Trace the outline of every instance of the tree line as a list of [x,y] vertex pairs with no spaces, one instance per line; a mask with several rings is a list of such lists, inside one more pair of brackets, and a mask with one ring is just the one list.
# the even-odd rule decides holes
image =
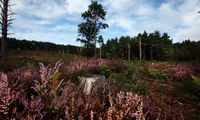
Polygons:
[[[186,61],[195,60],[200,61],[200,41],[196,41],[186,40],[180,43],[172,43],[172,39],[170,39],[170,36],[166,33],[160,34],[159,30],[154,32],[155,33],[148,33],[144,31],[143,33],[139,33],[136,37],[124,36],[117,38],[107,40],[107,42],[102,44],[101,49],[97,47],[97,57],[100,57],[100,50],[102,51],[101,53],[102,58],[117,59],[119,59],[128,60],[130,55],[130,60],[139,60],[140,56],[140,51],[139,47],[140,47],[139,39],[141,38],[142,58],[142,60],[160,60],[167,61],[165,60]],[[31,50],[50,51],[66,53],[80,55],[88,57],[92,57],[94,55],[93,48],[88,48],[71,45],[64,45],[56,44],[48,42],[33,41],[27,40],[19,40],[15,38],[8,38],[8,42],[7,47],[10,50],[19,50],[17,51],[26,50]],[[103,40],[102,35],[99,39]]]
[[[195,41],[186,40],[181,43],[172,43],[172,39],[170,37],[167,33],[162,33],[162,34],[158,31],[156,31],[152,33],[147,33],[145,30],[143,33],[139,33],[138,35],[134,37],[126,36],[122,36],[118,38],[114,38],[110,39],[104,44],[102,46],[102,56],[106,58],[119,59],[132,60],[136,59],[140,59],[140,51],[141,53],[141,59],[144,60],[175,60],[179,61],[194,60],[200,60],[200,41],[195,42]],[[141,46],[141,51],[140,48],[140,44]],[[140,42],[141,39],[141,44]]]
[[[21,40],[14,38],[8,38],[7,43],[7,49],[10,50],[19,50],[17,51],[26,50],[32,50],[49,51],[60,52],[74,54],[79,54],[80,52],[81,47],[70,45],[64,45],[56,44],[49,42],[36,41],[24,40],[26,39]],[[1,46],[1,42],[0,44]]]

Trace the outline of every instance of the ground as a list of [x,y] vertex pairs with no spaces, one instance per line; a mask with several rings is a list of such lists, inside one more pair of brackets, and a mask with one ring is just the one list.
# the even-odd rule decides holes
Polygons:
[[[147,115],[144,117],[153,119],[157,118],[164,119],[181,119],[196,120],[200,119],[200,64],[198,63],[166,61],[126,61],[118,60],[96,59],[91,59],[75,55],[53,52],[31,51],[11,51],[6,58],[6,61],[0,61],[0,69],[3,73],[8,76],[8,84],[13,92],[17,91],[16,89],[26,90],[23,94],[19,92],[19,96],[25,94],[25,96],[34,96],[34,100],[42,100],[43,106],[41,110],[50,116],[54,115],[58,117],[54,118],[56,119],[60,118],[57,116],[65,116],[62,110],[69,112],[68,118],[76,118],[76,115],[81,113],[87,115],[82,118],[86,119],[89,115],[91,120],[91,114],[96,114],[92,117],[105,118],[109,119],[108,116],[103,116],[104,112],[101,111],[107,111],[108,114],[112,108],[115,107],[113,111],[111,117],[116,118],[120,111],[124,112],[123,119],[131,119],[131,115],[128,114],[131,111],[127,108],[136,109],[129,106],[124,107],[124,104],[129,104],[122,102],[120,104],[116,101],[120,98],[116,95],[128,96],[130,91],[134,99],[139,98],[134,95],[139,95],[144,103],[143,111]],[[86,74],[103,74],[109,80],[103,84],[107,85],[106,89],[109,91],[104,93],[101,91],[97,93],[93,93],[87,98],[81,92],[82,87],[77,87],[79,84],[77,77]],[[56,107],[60,110],[57,110],[54,107],[56,106],[52,101],[52,108],[45,104],[48,100],[48,99],[54,101],[59,96],[61,101],[66,97],[59,93],[65,89],[65,93],[75,90],[73,94],[68,94],[67,100],[70,98],[80,102],[80,99],[84,99],[87,104],[92,105],[89,107],[85,107],[77,105],[73,106],[74,102],[65,103],[69,106],[62,108],[63,103]],[[58,90],[56,97],[52,97],[52,93],[47,91],[44,92],[45,89],[52,91]],[[42,89],[45,81],[49,82],[48,86]],[[22,84],[26,84],[22,88],[18,87]],[[98,104],[102,107],[98,109],[96,104]],[[88,111],[81,111],[84,107]],[[35,80],[39,80],[39,83],[34,83]],[[27,114],[32,112],[26,110]],[[125,95],[120,92],[122,91],[126,93]],[[66,90],[66,86],[71,89]],[[16,102],[16,97],[10,104],[14,101]],[[9,106],[8,108],[12,109],[14,108]],[[114,105],[111,106],[112,100]],[[129,112],[125,114],[125,110]],[[56,110],[52,112],[53,108]],[[60,60],[62,62],[56,62]],[[40,65],[39,63],[45,63]],[[28,86],[34,86],[32,87],[26,87]],[[31,99],[30,97],[25,99]],[[15,108],[19,110],[19,107]],[[34,90],[30,88],[35,88]],[[36,115],[38,117],[43,117]]]

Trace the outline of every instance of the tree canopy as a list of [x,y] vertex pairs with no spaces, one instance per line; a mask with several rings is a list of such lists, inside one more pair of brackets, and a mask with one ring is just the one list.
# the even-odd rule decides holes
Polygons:
[[77,40],[84,44],[85,47],[90,48],[94,48],[94,54],[96,57],[96,50],[97,36],[99,33],[101,29],[105,29],[109,26],[107,25],[109,24],[103,23],[103,20],[105,20],[106,12],[103,8],[103,6],[96,1],[92,1],[90,5],[88,6],[88,10],[83,13],[82,12],[82,17],[85,21],[78,25],[78,38]]
[[[139,38],[141,38],[142,54],[142,59],[145,60],[165,60],[170,59],[172,58],[173,48],[172,40],[171,40],[169,35],[166,33],[161,34],[159,31],[155,31],[154,33],[147,33],[145,30],[143,33],[139,33],[136,37],[125,36],[121,36],[120,38],[111,39],[107,41],[107,42],[103,47],[103,55],[106,57],[113,58],[117,58],[128,59],[129,57],[132,59],[138,59],[139,57]],[[130,54],[129,52],[130,50]]]

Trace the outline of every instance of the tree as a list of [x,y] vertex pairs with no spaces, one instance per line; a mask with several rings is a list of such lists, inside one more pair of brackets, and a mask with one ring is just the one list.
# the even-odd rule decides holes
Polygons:
[[[145,30],[143,33],[139,33],[138,35],[134,37],[126,36],[121,36],[120,38],[112,39],[108,40],[106,44],[102,46],[104,50],[103,53],[104,56],[110,58],[114,58],[127,59],[129,60],[135,58],[146,60],[167,60],[172,59],[173,55],[173,46],[172,41],[167,33],[162,33],[162,34],[158,31],[156,31],[152,33],[147,33]],[[141,40],[141,45],[140,43]]]
[[102,45],[104,44],[104,40],[101,34],[98,38],[98,42],[100,46],[100,60],[102,57]]
[[9,6],[10,6],[9,4],[10,0],[0,0],[1,16],[0,21],[2,33],[0,34],[2,34],[1,45],[1,54],[4,58],[6,51],[7,42],[8,30],[8,26],[12,23],[10,22],[14,19],[10,19],[10,15],[11,16],[15,13],[9,12]]
[[100,29],[104,29],[108,28],[108,24],[102,22],[104,19],[105,21],[106,12],[103,8],[101,4],[97,4],[99,3],[96,1],[92,1],[90,5],[88,6],[88,10],[83,13],[82,16],[82,18],[86,21],[78,25],[78,31],[79,33],[77,41],[81,41],[79,42],[84,43],[85,47],[90,48],[94,48],[94,55],[96,58],[96,51],[97,35],[99,34],[100,30]]

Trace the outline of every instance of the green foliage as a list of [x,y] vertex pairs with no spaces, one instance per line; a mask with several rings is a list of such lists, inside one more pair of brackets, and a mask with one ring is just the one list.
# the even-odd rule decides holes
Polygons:
[[195,41],[186,40],[181,43],[177,43],[173,45],[174,47],[174,60],[183,61],[195,60],[199,61],[200,59],[200,41],[195,42]]
[[168,72],[167,71],[159,70],[152,68],[148,70],[148,75],[153,78],[164,80],[169,80],[170,78],[170,76]]
[[141,38],[142,42],[142,52],[143,60],[168,60],[172,58],[173,54],[173,50],[172,41],[166,32],[162,34],[158,31],[153,32],[155,33],[147,33],[145,30],[143,34],[139,33],[136,37],[132,38],[129,36],[122,36],[119,38],[111,39],[107,41],[103,48],[104,50],[104,55],[110,55],[106,57],[125,59],[128,59],[128,46],[130,43],[130,47],[131,51],[135,51],[130,53],[132,54],[130,55],[131,59],[139,59],[139,49],[138,51],[139,45],[139,38]]
[[142,79],[138,76],[137,75],[134,79],[134,81],[132,81],[127,77],[129,76],[127,76],[123,73],[119,73],[115,75],[115,78],[116,82],[120,83],[122,87],[122,89],[126,90],[124,91],[140,92],[141,94],[145,94],[148,90],[149,88],[149,84],[148,86],[147,82],[140,80]]
[[126,76],[126,75],[122,73],[119,73],[115,75],[115,80],[120,83],[123,84],[129,84],[130,82],[130,81]]
[[104,44],[104,39],[102,35],[100,35],[99,37],[98,35],[98,40],[97,41],[100,45],[100,46]]
[[199,120],[200,116],[200,111],[198,106],[195,105],[199,104],[200,98],[200,93],[199,78],[197,77],[193,77],[194,81],[187,82],[175,84],[174,87],[174,91],[173,89],[172,93],[175,97],[175,98],[181,102],[184,102],[188,104],[189,105],[194,106],[191,108],[195,111],[189,112],[185,115],[187,119],[190,119]]
[[200,41],[194,42],[196,41],[193,41],[187,40],[181,43],[177,43],[173,44],[171,38],[170,40],[170,36],[166,33],[161,34],[158,30],[153,33],[147,33],[145,30],[143,33],[139,33],[136,37],[132,38],[129,36],[122,36],[119,38],[109,39],[105,45],[103,47],[103,55],[106,57],[111,58],[128,59],[128,46],[126,45],[130,44],[131,50],[135,52],[131,52],[131,59],[139,59],[139,38],[141,38],[142,42],[142,54],[143,60],[172,60],[185,61],[194,60],[199,61],[200,59]]
[[108,77],[112,74],[112,70],[108,67],[110,66],[105,65],[101,65],[99,69],[100,73],[101,74],[106,76],[104,77]]
[[62,74],[59,72],[57,72],[52,75],[52,80],[59,80]]
[[138,84],[137,89],[140,93],[144,95],[145,94],[146,94],[149,89],[149,84],[147,82],[143,81],[139,81]]
[[131,66],[128,70],[128,74],[135,74],[133,73],[137,74],[138,72],[138,70],[136,66]]
[[154,68],[150,69],[149,70],[149,75],[154,78],[156,78],[160,75],[160,71],[156,69],[152,69]]
[[98,41],[95,41],[98,34],[99,34],[100,30],[101,29],[105,29],[109,26],[101,21],[105,20],[106,12],[103,8],[103,6],[96,1],[91,1],[91,3],[88,7],[88,10],[83,13],[82,16],[82,18],[86,21],[78,25],[79,38],[76,40],[79,41],[85,45],[85,47],[90,48],[96,47],[96,42]]
[[58,54],[63,53],[78,54],[79,52],[80,47],[75,46],[71,45],[64,45],[56,44],[48,42],[33,41],[29,40],[22,40],[14,38],[8,38],[8,39],[7,43],[8,42],[7,46],[9,50],[16,50],[16,52],[14,53],[18,54],[22,52],[24,50],[37,50],[37,51],[39,50],[45,52],[43,51],[54,52],[52,51],[57,52],[61,52]]
[[4,67],[0,67],[0,70],[3,71],[10,71],[16,69],[18,67],[22,67],[26,69],[33,69],[37,67],[39,62],[44,62],[46,64],[50,64],[54,62],[63,59],[61,60],[67,61],[71,61],[76,59],[77,58],[81,59],[83,58],[82,56],[78,56],[70,54],[64,54],[56,52],[52,52],[36,51],[22,50],[20,51],[10,50],[7,54],[6,58],[5,56],[5,61],[1,61],[0,59],[0,66],[2,66]]
[[191,82],[180,83],[175,85],[174,90],[174,94],[178,94],[181,99],[188,99],[189,101],[198,100],[196,101],[200,100],[200,87],[197,83],[196,85],[196,82],[190,81]]
[[200,90],[200,77],[194,76],[192,76],[193,80],[193,81],[199,88]]

